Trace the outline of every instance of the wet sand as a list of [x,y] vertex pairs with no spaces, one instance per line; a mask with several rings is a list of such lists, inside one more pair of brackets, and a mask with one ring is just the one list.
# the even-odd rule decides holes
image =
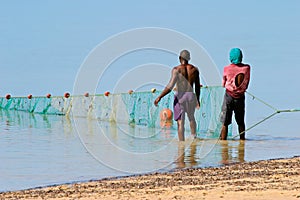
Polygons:
[[220,167],[199,169],[191,169],[177,170],[167,173],[155,173],[146,175],[127,177],[116,179],[110,179],[81,183],[67,184],[42,188],[10,192],[0,193],[0,199],[80,199],[84,200],[95,199],[183,199],[247,199],[263,200],[268,199],[300,199],[300,157],[295,157],[288,159],[282,159],[232,164]]

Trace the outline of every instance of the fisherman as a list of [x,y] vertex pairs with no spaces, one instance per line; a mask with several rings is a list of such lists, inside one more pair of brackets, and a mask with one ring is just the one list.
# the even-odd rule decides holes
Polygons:
[[245,114],[245,93],[248,87],[250,79],[250,66],[247,64],[243,64],[242,61],[243,56],[242,51],[238,48],[233,48],[230,52],[230,58],[231,64],[224,67],[223,78],[222,84],[226,89],[223,102],[221,116],[221,121],[223,124],[221,131],[220,138],[222,140],[226,140],[228,133],[228,127],[232,122],[232,115],[234,110],[235,115],[235,119],[237,123],[241,141],[242,140],[245,140],[245,120],[244,122]]
[[[198,68],[188,63],[190,59],[190,53],[186,50],[181,50],[179,57],[180,65],[173,68],[171,73],[171,77],[168,84],[154,102],[155,106],[157,106],[160,100],[166,95],[171,92],[176,84],[176,91],[174,99],[174,118],[177,122],[178,128],[178,138],[180,142],[185,140],[184,130],[185,130],[184,126],[185,122],[185,113],[187,114],[190,124],[191,134],[194,139],[196,136],[196,123],[194,115],[196,107],[198,110],[200,107],[200,103],[199,99],[200,95],[200,79],[199,72]],[[195,85],[195,94],[193,91]]]

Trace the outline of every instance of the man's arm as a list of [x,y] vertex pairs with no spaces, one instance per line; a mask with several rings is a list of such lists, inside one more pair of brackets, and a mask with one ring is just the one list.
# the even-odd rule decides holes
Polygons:
[[199,107],[200,105],[200,86],[201,88],[200,83],[200,76],[199,71],[197,68],[196,73],[197,73],[195,79],[195,90],[197,101]]
[[171,77],[169,82],[162,92],[161,93],[156,99],[154,102],[155,106],[157,106],[159,101],[166,95],[171,92],[177,81],[178,76],[178,72],[176,68],[173,68],[172,70]]
[[251,69],[249,65],[248,67],[248,73],[246,73],[247,79],[248,80],[249,80],[247,84],[246,88],[247,90],[249,85],[250,79],[250,69]]
[[224,67],[223,74],[222,85],[224,88],[227,80],[226,75],[226,71]]

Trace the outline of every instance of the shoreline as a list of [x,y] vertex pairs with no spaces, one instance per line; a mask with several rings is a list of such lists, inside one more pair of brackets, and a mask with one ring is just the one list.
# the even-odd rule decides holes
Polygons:
[[99,180],[94,180],[83,182],[78,182],[14,191],[0,192],[0,199],[80,199],[84,200],[93,199],[253,199],[257,200],[262,199],[300,199],[300,156],[296,156],[291,158],[285,158],[265,160],[230,164],[218,167],[176,169],[169,172],[157,172],[148,174],[117,177],[115,178],[106,178]]

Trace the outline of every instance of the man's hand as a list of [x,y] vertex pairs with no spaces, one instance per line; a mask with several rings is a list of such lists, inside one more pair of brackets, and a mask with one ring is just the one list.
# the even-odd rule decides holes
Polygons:
[[200,108],[200,104],[201,103],[197,102],[196,109],[199,110]]
[[157,97],[154,102],[154,105],[157,106],[158,106],[158,104],[161,99],[160,97]]

